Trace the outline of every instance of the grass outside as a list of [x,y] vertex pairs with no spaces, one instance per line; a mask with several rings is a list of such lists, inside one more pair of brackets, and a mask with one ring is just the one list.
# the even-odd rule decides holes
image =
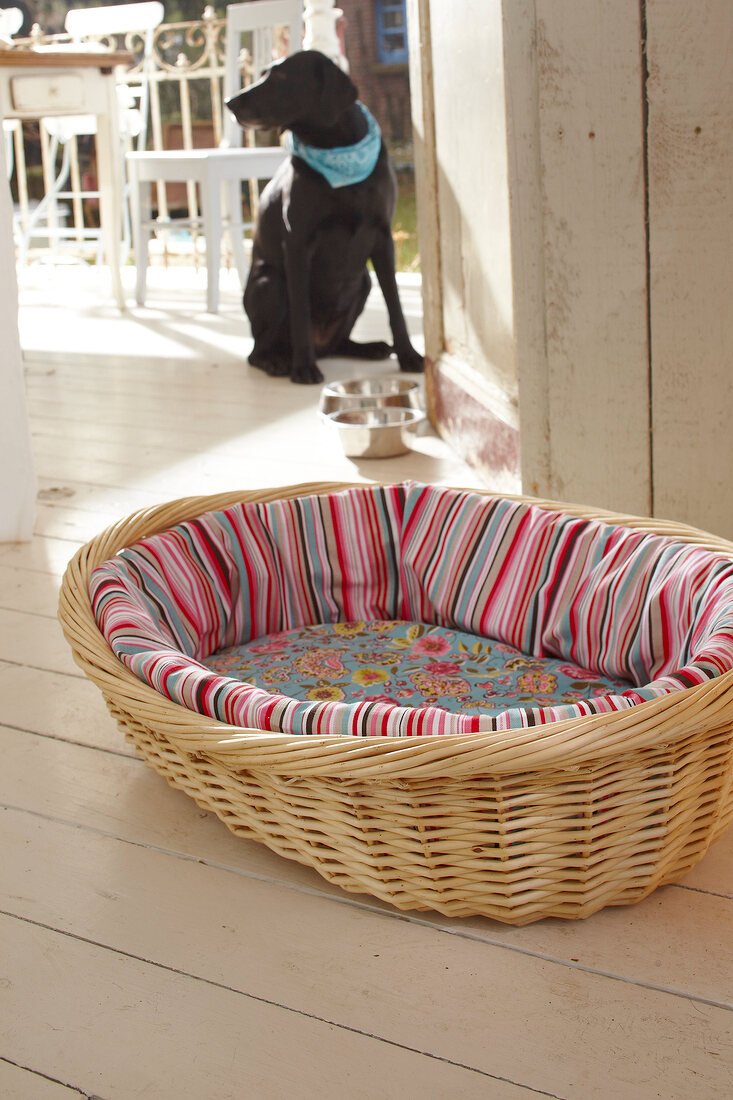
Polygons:
[[414,176],[412,171],[402,170],[397,173],[398,183],[398,197],[392,228],[395,245],[396,267],[398,271],[409,272],[420,272],[420,260],[417,231],[417,221]]

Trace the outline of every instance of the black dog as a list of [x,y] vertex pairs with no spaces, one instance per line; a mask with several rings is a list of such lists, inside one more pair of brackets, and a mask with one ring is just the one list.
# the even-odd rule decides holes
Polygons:
[[[274,376],[288,376],[296,383],[316,383],[324,380],[315,358],[334,355],[383,360],[394,349],[402,371],[422,371],[423,360],[410,341],[397,291],[391,223],[396,199],[396,178],[375,122],[357,100],[357,88],[338,66],[318,51],[300,51],[272,65],[259,81],[230,99],[226,104],[243,127],[290,130],[292,154],[263,191],[253,243],[252,264],[244,295],[244,307],[251,324],[255,344],[248,362]],[[382,342],[356,344],[349,337],[372,289],[366,261],[371,260],[387,306],[394,347]]]

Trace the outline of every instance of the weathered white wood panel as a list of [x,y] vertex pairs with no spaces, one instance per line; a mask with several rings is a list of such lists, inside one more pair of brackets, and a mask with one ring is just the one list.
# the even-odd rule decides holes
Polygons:
[[504,88],[502,0],[460,0],[451,6],[428,0],[412,0],[408,6],[416,161],[416,184],[420,225],[429,414],[443,435],[495,490],[513,492],[519,489],[517,374],[514,330]]
[[550,496],[551,481],[549,419],[550,387],[546,341],[544,235],[540,150],[540,111],[535,0],[512,0],[503,10],[506,115],[514,297],[514,313],[519,405],[520,462],[523,491],[530,494]]
[[733,8],[729,0],[647,0],[649,212],[650,228],[654,503],[655,513],[688,522],[729,538],[733,537],[733,347],[731,321],[733,234]]
[[0,403],[0,542],[29,539],[32,534],[36,488],[30,446],[28,423],[23,384],[17,314],[18,301],[10,192],[6,183],[5,146],[3,140],[0,144],[0,389],[2,396]]
[[[426,357],[432,362],[436,361],[443,349],[443,328],[441,274],[441,239],[438,209],[438,172],[435,135],[435,100],[433,80],[433,54],[430,0],[407,0],[406,5],[409,42],[409,61],[413,151],[422,283],[423,311],[423,329]],[[432,380],[432,372],[428,369],[427,380],[429,386]]]
[[[413,0],[413,17],[428,25],[433,49],[420,55],[420,119],[429,117],[428,90],[434,88],[435,182],[417,187],[419,200],[435,209],[425,264],[426,305],[441,316],[428,352],[433,363],[431,412],[448,439],[497,488],[519,452],[524,492],[685,521],[729,537],[733,534],[733,431],[733,346],[730,323],[733,101],[733,8],[727,0],[708,0],[692,7],[684,0],[620,0],[613,4],[567,0],[464,0],[449,6],[433,0]],[[426,127],[421,155],[430,160]]]
[[438,198],[441,235],[444,322],[446,350],[502,391],[507,408],[516,405],[517,391],[514,337],[504,85],[502,0],[460,0],[449,5],[434,2],[431,9],[438,178]]
[[569,0],[536,0],[540,152],[543,219],[546,341],[549,377],[550,496],[646,515],[650,509],[649,426],[645,215],[642,134],[640,14],[637,0],[584,4]]
[[429,260],[425,273],[432,303],[442,300],[443,346],[434,355],[439,400],[432,409],[447,437],[499,487],[520,449],[523,491],[642,513],[650,510],[649,389],[641,41],[638,3],[579,5],[572,0],[484,1],[462,0],[458,6],[432,2],[420,17],[431,22],[440,268]]

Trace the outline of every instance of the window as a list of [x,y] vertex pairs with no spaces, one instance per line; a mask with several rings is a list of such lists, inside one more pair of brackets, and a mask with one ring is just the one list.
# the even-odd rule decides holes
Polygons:
[[377,26],[377,46],[378,60],[383,63],[407,63],[408,57],[405,0],[375,0],[375,7]]

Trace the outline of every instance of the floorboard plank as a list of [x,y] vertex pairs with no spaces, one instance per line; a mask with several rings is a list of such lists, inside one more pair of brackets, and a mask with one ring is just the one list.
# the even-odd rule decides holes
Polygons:
[[5,1100],[78,1100],[82,1090],[77,1087],[64,1084],[56,1080],[52,1080],[32,1068],[16,1065],[9,1061],[0,1053],[0,1095]]
[[232,990],[226,981],[215,985],[189,972],[182,972],[13,918],[0,919],[3,972],[7,974],[5,1056],[18,1062],[52,1066],[55,1074],[78,1083],[89,1094],[112,1100],[149,1096],[161,1100],[239,1100],[246,1095],[262,1100],[280,1100],[284,1097],[348,1096],[372,1100],[375,1095],[485,1098],[488,1090],[501,1100],[517,1100],[533,1093],[421,1053],[418,1034],[411,1050],[355,1032],[334,1021],[311,1018],[296,1010]]
[[4,565],[0,558],[0,609],[9,610],[47,617],[56,619],[60,579],[58,575],[20,567],[16,565]]
[[35,536],[29,543],[0,543],[0,565],[9,568],[15,567],[32,572],[47,574],[57,577],[62,575],[69,561],[81,544],[81,541],[66,538]]
[[[418,439],[397,473],[392,459],[365,459],[358,463],[348,460],[334,449],[330,454],[311,453],[306,443],[295,477],[291,458],[259,453],[254,453],[223,460],[214,455],[194,455],[184,459],[174,467],[140,469],[129,463],[100,463],[94,470],[95,483],[101,488],[105,509],[109,507],[108,500],[129,489],[150,494],[151,498],[161,501],[193,495],[323,481],[390,481],[406,479],[437,484],[457,483],[461,465],[447,462],[439,452],[440,442],[429,437]],[[80,459],[60,456],[54,464],[57,484],[85,483],[89,472],[89,464]]]
[[65,641],[59,624],[56,620],[40,615],[33,615],[15,611],[0,609],[0,660],[12,664],[47,670],[77,677],[84,676],[74,662],[70,649]]
[[100,692],[86,677],[78,678],[42,670],[0,662],[0,722],[14,729],[134,757],[136,752],[125,741],[108,711]]
[[[45,538],[52,538],[79,543],[86,542],[120,518],[120,513],[112,509],[105,511],[98,508],[93,511],[82,510],[75,502],[77,491],[74,487],[57,485],[43,487],[39,492],[39,500],[36,507],[35,536]],[[63,499],[67,504],[60,503]]]
[[88,471],[85,478],[80,481],[58,477],[46,476],[40,470],[38,478],[41,494],[73,493],[73,509],[79,516],[79,522],[92,524],[98,516],[100,520],[99,525],[92,528],[92,535],[110,525],[107,517],[111,513],[116,521],[133,512],[171,499],[171,494],[166,495],[158,494],[129,486],[123,486],[110,488],[94,483]]

